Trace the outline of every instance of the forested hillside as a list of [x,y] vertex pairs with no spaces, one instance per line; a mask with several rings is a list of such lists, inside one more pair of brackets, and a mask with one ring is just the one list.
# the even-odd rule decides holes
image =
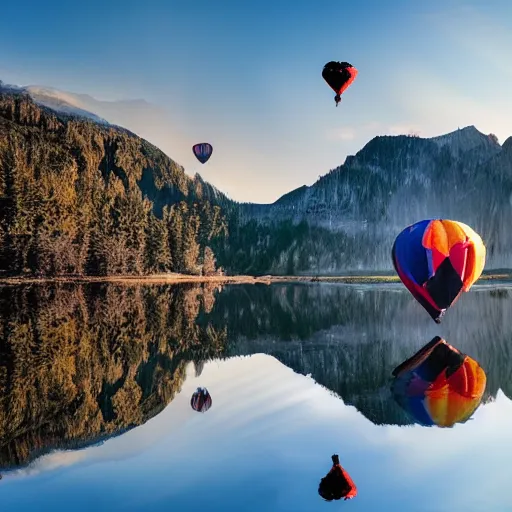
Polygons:
[[221,206],[228,203],[225,196],[196,176],[193,180],[187,177],[183,169],[151,144],[122,128],[56,112],[38,105],[25,93],[0,88],[0,270],[5,274],[31,274],[42,275],[81,274],[98,275],[154,273],[158,272],[209,273],[214,272],[215,258],[213,249],[228,233],[228,222]]

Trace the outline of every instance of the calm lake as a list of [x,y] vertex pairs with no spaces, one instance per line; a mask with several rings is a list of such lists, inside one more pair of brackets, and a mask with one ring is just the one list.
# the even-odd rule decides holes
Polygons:
[[[315,284],[203,286],[141,286],[104,284],[0,287],[0,501],[2,510],[141,511],[305,511],[342,510],[385,511],[512,511],[510,468],[512,448],[512,291],[505,284],[477,285],[448,311],[441,325],[436,325],[402,285]],[[488,375],[483,401],[470,420],[447,429],[416,424],[390,393],[391,371],[437,335],[478,361]],[[334,452],[357,485],[359,494],[353,500],[326,502],[317,493],[320,480],[329,470]],[[191,409],[190,397],[198,386],[207,386],[212,398],[212,407],[204,415]]]

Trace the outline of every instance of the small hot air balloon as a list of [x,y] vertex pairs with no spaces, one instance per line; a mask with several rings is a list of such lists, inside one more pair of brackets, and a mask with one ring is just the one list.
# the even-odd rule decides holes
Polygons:
[[331,458],[333,463],[332,467],[328,474],[323,478],[321,479],[318,490],[318,494],[327,501],[338,500],[342,498],[345,500],[351,499],[357,496],[357,488],[350,476],[343,468],[340,464],[338,455],[334,454]]
[[212,399],[208,391],[205,387],[198,387],[191,397],[191,406],[195,411],[204,413],[211,407],[212,403]]
[[192,148],[193,152],[197,159],[203,164],[204,164],[209,160],[211,156],[213,151],[213,147],[208,143],[197,143]]
[[333,89],[336,94],[335,99],[336,107],[341,100],[341,95],[351,84],[355,79],[358,73],[357,69],[347,62],[340,62],[332,61],[325,64],[322,72],[322,76],[329,86]]
[[442,317],[450,306],[456,302],[462,291],[467,292],[480,276],[485,266],[486,249],[479,235],[468,226],[458,221],[433,219],[418,222],[406,228],[397,237],[392,248],[392,258],[395,269],[403,283],[415,298],[426,310],[436,322],[440,323]]
[[395,378],[391,386],[391,390],[396,401],[415,421],[422,425],[427,426],[451,427],[456,423],[463,423],[469,419],[479,406],[486,386],[486,374],[477,361],[462,353],[443,339],[437,336],[410,358],[404,362],[393,371]]

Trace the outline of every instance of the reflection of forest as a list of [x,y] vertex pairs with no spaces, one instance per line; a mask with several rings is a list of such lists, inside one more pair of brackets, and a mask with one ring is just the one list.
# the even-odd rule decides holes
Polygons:
[[390,396],[391,370],[437,334],[479,361],[488,375],[485,401],[494,396],[499,388],[512,398],[512,379],[509,374],[512,348],[512,301],[507,291],[473,291],[462,298],[438,327],[401,287],[361,287],[323,284],[251,285],[228,286],[218,295],[213,288],[194,285],[168,286],[125,286],[109,284],[0,287],[0,326],[3,340],[0,346],[0,469],[19,466],[54,448],[77,448],[94,443],[143,423],[160,412],[181,389],[187,363],[193,361],[199,374],[205,361],[212,358],[261,353],[272,355],[297,372],[311,375],[317,382],[336,393],[376,424],[407,424],[411,421]]
[[0,466],[4,468],[21,465],[54,448],[77,448],[119,433],[142,423],[159,413],[180,389],[185,377],[186,363],[194,361],[200,369],[202,361],[219,355],[225,347],[226,330],[212,328],[207,323],[200,327],[194,323],[200,311],[208,313],[213,306],[214,289],[195,286],[167,287],[127,287],[108,285],[0,288],[0,324],[4,339],[1,345],[0,382],[2,393],[0,408]]

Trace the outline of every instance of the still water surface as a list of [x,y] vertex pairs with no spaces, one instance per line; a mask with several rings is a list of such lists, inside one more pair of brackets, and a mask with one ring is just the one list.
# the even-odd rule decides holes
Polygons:
[[[361,286],[333,284],[240,285],[217,288],[194,286],[125,286],[97,284],[0,288],[0,472],[0,500],[2,510],[145,511],[320,511],[324,510],[485,511],[512,511],[512,489],[509,470],[512,446],[512,291],[504,287],[477,286],[448,312],[442,324],[437,326],[400,285]],[[392,370],[437,334],[478,361],[488,376],[483,402],[468,422],[450,428],[422,427],[395,403],[389,391]],[[350,501],[324,502],[317,493],[319,481],[330,470],[332,453],[336,453],[358,487],[358,496]],[[190,408],[190,395],[199,386],[207,386],[213,399],[212,409],[201,415]]]

